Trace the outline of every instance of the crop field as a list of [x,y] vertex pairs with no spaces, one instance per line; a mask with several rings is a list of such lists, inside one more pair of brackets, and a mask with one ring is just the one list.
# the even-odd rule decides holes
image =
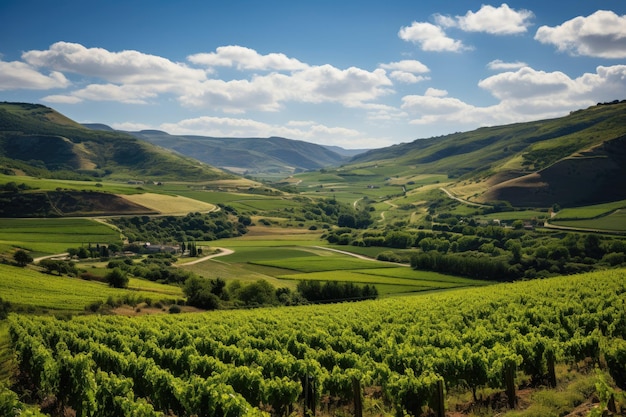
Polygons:
[[575,208],[565,208],[558,212],[554,219],[556,221],[570,219],[590,219],[598,217],[619,209],[626,208],[626,200],[624,200],[615,202]]
[[18,307],[28,308],[78,312],[83,310],[87,305],[96,301],[105,302],[108,297],[119,298],[125,297],[140,298],[150,298],[154,300],[175,300],[182,297],[182,293],[179,288],[156,284],[148,281],[132,280],[130,286],[138,290],[112,288],[103,283],[47,274],[30,269],[0,264],[0,293],[3,299]]
[[626,232],[626,209],[620,209],[608,215],[596,218],[573,220],[552,221],[551,223],[555,225],[578,228],[597,230],[602,230]]
[[192,212],[207,212],[216,210],[216,205],[190,198],[181,196],[177,196],[149,193],[144,193],[124,196],[127,200],[163,214],[186,214]]
[[[382,296],[462,287],[487,285],[487,282],[423,271],[416,271],[398,264],[365,259],[359,259],[347,254],[342,254],[319,247],[320,241],[302,241],[240,240],[224,239],[214,244],[234,249],[234,254],[221,257],[194,265],[183,267],[207,278],[220,278],[228,280],[252,281],[264,278],[277,287],[295,287],[297,282],[303,280],[352,282],[362,284],[374,284]],[[385,248],[370,248],[350,247],[349,249],[364,255],[373,256]],[[335,246],[340,251],[347,247]]]
[[261,261],[251,261],[252,263],[303,272],[342,271],[346,270],[363,269],[388,268],[396,266],[391,263],[358,259],[344,255],[332,255],[330,256],[317,256],[301,257],[286,259],[277,259]]
[[[591,395],[602,397],[602,378],[623,376],[624,330],[625,311],[619,307],[625,302],[624,269],[452,291],[343,304],[212,312],[207,314],[159,315],[130,318],[115,316],[84,316],[69,320],[23,315],[9,316],[10,336],[22,374],[27,376],[36,398],[55,396],[82,415],[121,415],[128,409],[134,415],[212,416],[217,415],[246,416],[269,410],[275,415],[287,415],[301,404],[302,376],[314,382],[318,395],[309,405],[322,415],[346,415],[350,411],[337,405],[351,402],[356,382],[366,394],[376,387],[379,401],[366,415],[433,415],[438,402],[434,396],[436,384],[445,384],[449,393],[478,396],[505,395],[503,386],[527,384],[538,393],[547,392],[544,381],[550,379],[549,362],[571,368],[587,359],[597,368],[585,396],[562,405],[568,413]],[[569,374],[554,376],[555,392],[567,386]],[[549,409],[531,415],[566,415]],[[336,398],[345,402],[321,403],[320,398]],[[78,399],[61,395],[64,390],[80,395]],[[489,403],[500,408],[493,412],[501,415],[504,405]],[[617,392],[614,399],[621,401],[621,392]]]
[[26,176],[16,176],[0,174],[0,184],[11,182],[19,184],[25,184],[30,187],[38,190],[47,191],[52,191],[59,188],[73,190],[88,190],[115,193],[116,194],[134,194],[143,192],[136,188],[139,186],[118,182],[108,181],[104,182],[67,180],[38,178]]
[[0,219],[0,243],[7,246],[20,247],[33,252],[31,256],[45,255],[65,252],[69,247],[78,247],[82,245],[101,243],[121,243],[120,234],[112,228],[96,221],[88,219],[81,219],[69,218],[67,219]]

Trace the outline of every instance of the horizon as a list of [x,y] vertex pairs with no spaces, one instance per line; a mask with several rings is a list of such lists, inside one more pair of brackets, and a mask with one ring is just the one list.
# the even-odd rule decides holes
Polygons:
[[537,1],[458,4],[452,1],[424,5],[402,0],[389,4],[378,0],[334,2],[326,1],[285,4],[275,0],[261,3],[242,1],[222,3],[149,1],[92,3],[71,0],[58,4],[31,0],[0,3],[0,96],[1,100],[41,103],[80,123],[100,123],[124,131],[160,130],[170,134],[221,137],[280,137],[347,149],[373,149],[485,127],[560,117],[598,103],[626,99],[626,4],[605,0],[558,6]]

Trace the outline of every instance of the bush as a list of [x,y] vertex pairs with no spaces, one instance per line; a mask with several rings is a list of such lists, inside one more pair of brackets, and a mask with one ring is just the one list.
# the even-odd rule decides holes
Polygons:
[[129,279],[126,273],[122,269],[118,268],[114,268],[111,272],[107,273],[105,277],[106,281],[111,287],[118,288],[127,288],[128,286]]
[[14,259],[18,265],[23,267],[32,262],[33,262],[33,258],[26,252],[25,251],[20,249],[15,252],[13,256]]

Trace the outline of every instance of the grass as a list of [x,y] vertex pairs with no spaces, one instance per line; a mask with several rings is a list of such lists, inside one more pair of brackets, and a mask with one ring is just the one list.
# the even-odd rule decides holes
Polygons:
[[216,205],[190,198],[181,196],[175,196],[149,193],[138,194],[124,196],[127,200],[163,214],[186,214],[192,212],[206,212],[216,210]]
[[[275,286],[295,288],[298,281],[307,280],[352,282],[375,285],[382,296],[474,286],[487,285],[487,282],[429,272],[417,271],[392,263],[361,259],[351,256],[325,250],[320,241],[297,240],[303,237],[299,235],[279,235],[280,240],[271,240],[266,236],[260,236],[256,239],[248,237],[210,242],[214,246],[221,246],[233,249],[235,253],[197,264],[183,267],[205,277],[214,279],[218,277],[227,280],[255,281],[259,279],[266,279]],[[340,250],[347,250],[369,256],[375,255],[386,248],[371,248],[332,246]]]
[[120,182],[108,181],[99,182],[93,181],[64,180],[58,179],[51,179],[39,178],[28,176],[19,176],[0,174],[0,183],[14,182],[18,184],[24,183],[30,187],[43,191],[52,191],[58,189],[79,190],[87,190],[129,195],[143,192],[137,185],[133,185]]
[[558,212],[554,219],[555,220],[586,219],[591,219],[602,216],[622,208],[626,208],[626,200],[621,200],[621,201],[575,208],[565,208]]
[[560,221],[556,220],[550,222],[555,225],[569,227],[598,230],[617,231],[626,232],[626,209],[620,209],[608,215],[596,218],[592,218],[580,220],[564,220]]
[[330,256],[319,256],[299,257],[287,259],[276,259],[257,261],[251,261],[252,263],[286,269],[309,273],[312,272],[335,271],[341,271],[359,269],[384,268],[390,268],[395,265],[389,263],[376,261],[364,260],[359,259],[345,255],[334,255]]
[[86,219],[66,218],[68,219],[0,219],[0,245],[7,247],[19,247],[32,252],[31,256],[45,255],[65,252],[69,248],[83,245],[101,243],[121,243],[120,234],[110,227],[94,220]]
[[178,287],[160,286],[148,281],[132,280],[130,285],[137,289],[114,289],[103,283],[47,274],[31,269],[0,264],[0,290],[3,300],[8,301],[17,308],[27,311],[50,310],[78,312],[83,310],[89,304],[98,301],[105,302],[108,297],[119,298],[127,297],[134,298],[148,298],[159,300],[175,300],[183,296]]

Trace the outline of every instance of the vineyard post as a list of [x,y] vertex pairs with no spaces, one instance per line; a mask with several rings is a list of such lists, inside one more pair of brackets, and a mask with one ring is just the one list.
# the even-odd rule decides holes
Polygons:
[[315,416],[316,410],[315,411],[316,396],[316,392],[315,381],[312,375],[306,375],[303,379],[304,403],[304,415],[308,417]]
[[443,379],[437,380],[436,401],[436,417],[445,417],[445,400],[444,387],[444,383]]
[[511,409],[515,408],[516,402],[515,377],[516,367],[514,362],[508,361],[505,366],[505,370],[504,370],[506,393],[508,400],[508,404]]
[[549,349],[546,353],[547,364],[548,376],[548,383],[550,387],[555,388],[557,384],[555,369],[555,355],[553,350]]
[[361,388],[360,381],[355,377],[353,377],[352,382],[353,389],[354,405],[354,413],[355,417],[362,417],[363,413],[362,412],[362,401]]

